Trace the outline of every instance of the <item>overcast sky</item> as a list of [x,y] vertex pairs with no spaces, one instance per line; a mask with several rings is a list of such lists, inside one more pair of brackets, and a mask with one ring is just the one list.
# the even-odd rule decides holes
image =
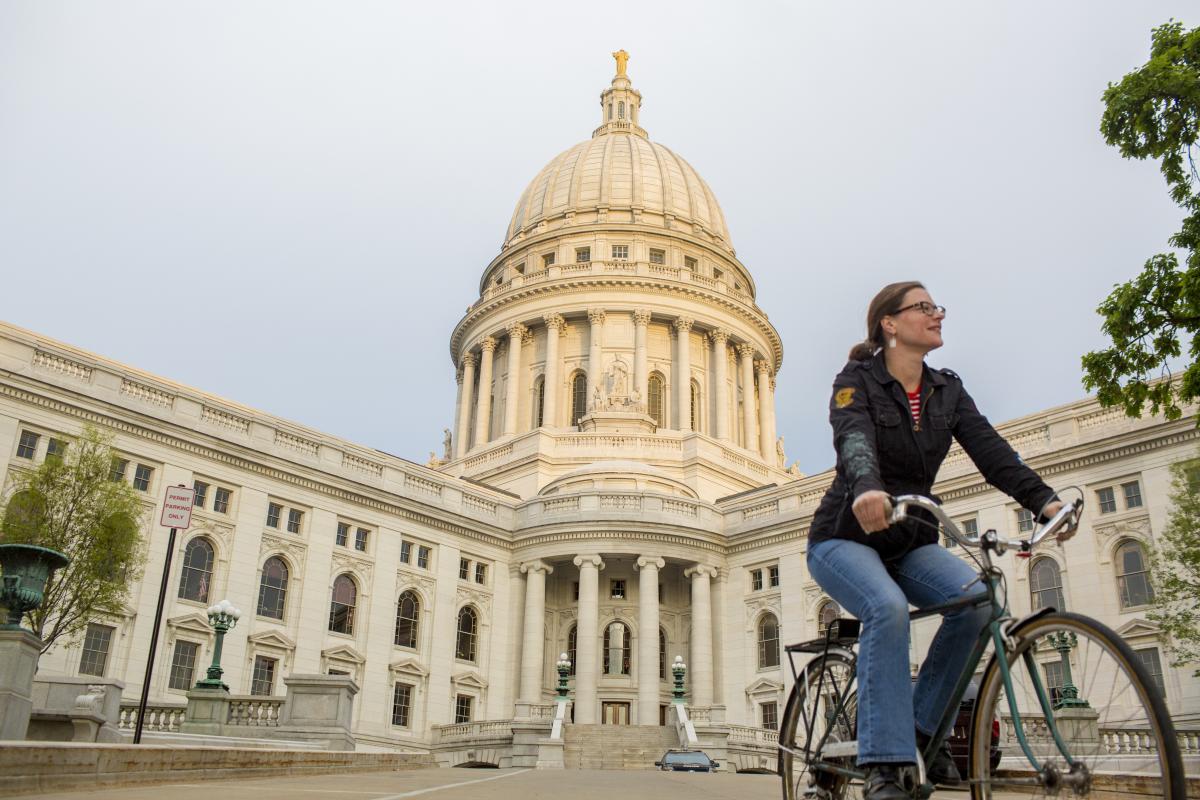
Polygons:
[[758,301],[781,333],[786,351],[777,389],[779,431],[804,472],[818,472],[834,462],[826,414],[830,382],[863,332],[866,304],[883,283],[916,277],[949,309],[944,347],[928,360],[957,372],[995,423],[1082,398],[1080,354],[1104,344],[1094,307],[1165,244],[1181,218],[1154,163],[1124,161],[1098,134],[1103,88],[1147,60],[1151,28],[1173,17],[1200,25],[1196,4],[1180,2],[688,2],[684,3],[78,2],[4,0],[0,19],[0,318],[106,356],[365,445],[423,462],[453,424],[455,382],[447,341],[502,241],[514,204],[528,181],[557,153],[591,136],[617,48],[630,52],[629,75],[644,97],[641,121],[652,137],[686,158],[710,184],[723,208],[737,253],[757,281]]

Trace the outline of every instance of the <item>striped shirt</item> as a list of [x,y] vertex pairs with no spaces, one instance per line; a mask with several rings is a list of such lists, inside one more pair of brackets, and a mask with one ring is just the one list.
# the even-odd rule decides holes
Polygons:
[[921,388],[919,385],[914,392],[907,393],[908,402],[914,423],[919,423],[920,417],[920,408]]

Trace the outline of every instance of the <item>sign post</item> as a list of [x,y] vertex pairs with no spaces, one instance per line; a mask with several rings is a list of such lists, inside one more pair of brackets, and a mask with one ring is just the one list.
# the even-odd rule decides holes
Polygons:
[[140,745],[149,691],[157,647],[177,530],[189,528],[194,498],[194,490],[182,485],[167,487],[160,523],[161,526],[170,528],[164,565],[153,626],[149,651],[140,698],[133,742]]

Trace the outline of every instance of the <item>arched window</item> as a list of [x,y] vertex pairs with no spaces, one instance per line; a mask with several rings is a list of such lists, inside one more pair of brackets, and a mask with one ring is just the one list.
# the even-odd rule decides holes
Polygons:
[[1126,541],[1117,548],[1116,553],[1117,574],[1122,608],[1152,604],[1156,600],[1150,580],[1142,547],[1137,541]]
[[569,675],[576,675],[577,633],[577,626],[572,626],[568,632],[566,652],[570,663]]
[[625,119],[625,105],[624,101],[618,101],[618,119]]
[[535,380],[534,391],[534,404],[533,427],[536,428],[542,427],[545,423],[544,416],[545,376],[540,376]]
[[701,416],[700,403],[700,386],[698,381],[692,379],[690,383],[690,417],[691,429],[694,431],[700,431],[700,420]]
[[611,121],[613,114],[613,107],[610,101],[607,106],[607,118]]
[[630,675],[631,653],[631,631],[625,623],[618,621],[614,621],[605,628],[603,639],[603,672],[607,675]]
[[458,618],[456,648],[456,658],[472,662],[476,661],[476,644],[478,629],[478,618],[474,608],[465,605],[458,613]]
[[587,388],[587,376],[583,371],[577,371],[572,378],[572,411],[571,424],[578,425],[580,418],[586,414]]
[[779,634],[777,618],[773,615],[768,613],[761,618],[758,627],[758,665],[760,669],[779,666]]
[[832,601],[826,601],[820,608],[817,615],[818,623],[818,635],[823,637],[830,624],[841,615],[841,610],[839,605]]
[[1046,557],[1037,560],[1030,566],[1030,587],[1033,611],[1048,607],[1052,607],[1058,610],[1065,610],[1065,600],[1063,595],[1061,575],[1059,567],[1053,559]]
[[659,630],[659,664],[660,680],[667,680],[667,639],[666,632],[662,629]]
[[347,634],[353,634],[354,614],[357,596],[357,588],[355,582],[349,575],[343,574],[336,578],[333,585],[328,629],[332,632]]
[[418,643],[420,602],[416,593],[410,590],[406,590],[400,595],[397,605],[397,611],[394,638],[394,645],[410,648],[416,648]]
[[658,427],[665,427],[666,423],[664,411],[665,405],[664,401],[665,383],[662,375],[656,372],[649,376],[648,382],[647,401],[648,414],[655,420]]
[[185,548],[178,594],[179,598],[200,602],[208,602],[214,559],[214,549],[210,542],[203,537],[197,537],[189,541]]
[[277,619],[283,619],[284,613],[289,574],[286,563],[277,556],[272,556],[263,565],[258,599],[257,614],[261,616]]

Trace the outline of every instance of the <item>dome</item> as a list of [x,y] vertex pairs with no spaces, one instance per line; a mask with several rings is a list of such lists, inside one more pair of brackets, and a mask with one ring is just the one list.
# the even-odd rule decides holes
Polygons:
[[539,492],[539,496],[550,496],[573,493],[599,491],[625,491],[652,492],[695,499],[697,495],[690,487],[658,468],[644,463],[627,460],[608,460],[590,464],[574,470],[549,483]]

